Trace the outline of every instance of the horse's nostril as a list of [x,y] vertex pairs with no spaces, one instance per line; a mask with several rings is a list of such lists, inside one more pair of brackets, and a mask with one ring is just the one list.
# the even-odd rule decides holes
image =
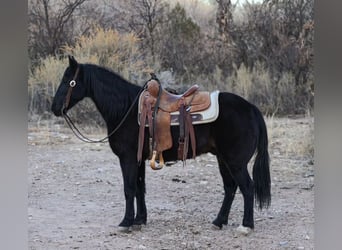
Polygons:
[[55,116],[61,116],[61,112],[57,110],[54,110],[53,112]]

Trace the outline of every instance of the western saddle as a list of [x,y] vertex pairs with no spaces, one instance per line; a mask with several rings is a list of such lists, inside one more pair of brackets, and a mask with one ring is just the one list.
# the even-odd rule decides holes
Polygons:
[[[178,121],[179,121],[178,158],[184,162],[187,158],[189,143],[189,135],[191,140],[192,154],[193,159],[196,155],[196,145],[194,129],[192,123],[191,113],[207,109],[210,105],[210,94],[206,91],[198,91],[198,85],[194,85],[182,94],[179,95],[173,94],[163,89],[158,79],[154,77],[147,82],[145,90],[141,94],[139,100],[139,116],[138,118],[140,126],[139,131],[139,137],[137,157],[141,163],[144,140],[145,127],[148,126],[149,128],[150,165],[152,169],[157,170],[161,169],[164,165],[164,161],[162,151],[172,148],[171,121],[171,114],[179,113]],[[160,161],[157,166],[156,161]]]

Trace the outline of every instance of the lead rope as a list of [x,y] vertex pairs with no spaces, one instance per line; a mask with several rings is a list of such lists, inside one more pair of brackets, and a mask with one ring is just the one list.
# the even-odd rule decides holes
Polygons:
[[[100,143],[107,142],[110,136],[111,137],[120,128],[132,110],[140,95],[145,88],[147,84],[150,81],[147,81],[143,86],[135,98],[133,102],[129,108],[127,112],[120,122],[112,132],[105,137],[101,139],[95,140],[96,139],[91,139],[81,133],[81,132],[72,121],[71,119],[66,113],[62,112],[63,116],[63,117],[70,128],[77,138],[84,142],[91,143]],[[72,80],[70,83],[70,89],[71,89],[76,85],[71,86],[71,82],[76,80]],[[71,91],[67,91],[70,92],[71,94]]]

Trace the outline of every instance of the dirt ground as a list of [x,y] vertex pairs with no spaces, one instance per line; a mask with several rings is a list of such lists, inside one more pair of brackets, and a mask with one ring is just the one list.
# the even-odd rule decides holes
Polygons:
[[[29,243],[30,249],[200,249],[314,249],[314,186],[313,161],[307,154],[307,142],[312,142],[313,130],[313,118],[277,119],[267,119],[270,142],[269,149],[271,158],[272,202],[270,209],[261,211],[255,209],[255,229],[247,236],[240,235],[236,229],[242,223],[243,206],[242,195],[238,192],[233,203],[229,219],[229,224],[221,230],[213,229],[211,222],[218,213],[223,197],[222,183],[215,157],[209,154],[188,161],[184,168],[180,162],[157,172],[147,167],[146,175],[148,220],[147,225],[140,230],[135,230],[130,233],[118,232],[117,227],[124,214],[124,202],[123,183],[118,159],[111,151],[107,143],[101,144],[89,144],[79,141],[66,127],[63,123],[39,123],[29,124],[28,135],[28,199]],[[97,138],[104,134],[92,133],[90,137]]]

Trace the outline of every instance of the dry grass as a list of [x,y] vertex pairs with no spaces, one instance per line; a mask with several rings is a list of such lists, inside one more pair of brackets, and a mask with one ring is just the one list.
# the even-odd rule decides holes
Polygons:
[[[287,73],[282,75],[279,80],[271,79],[269,71],[261,64],[256,63],[252,70],[248,69],[243,65],[235,69],[236,74],[225,77],[221,69],[217,67],[211,75],[200,75],[194,76],[195,82],[199,84],[202,88],[211,91],[216,90],[233,92],[243,97],[260,108],[260,109],[266,116],[273,115],[281,115],[301,113],[302,114],[312,109],[312,98],[307,89],[296,89],[294,78],[293,74]],[[142,83],[149,77],[146,73],[151,71],[147,63],[149,60],[142,61],[143,56],[139,50],[139,40],[133,33],[126,33],[122,34],[114,30],[106,30],[95,26],[88,36],[80,36],[74,46],[65,46],[63,49],[65,55],[72,54],[80,63],[91,63],[100,65],[111,69],[132,82],[137,83]],[[53,96],[58,86],[68,62],[64,56],[59,57],[48,57],[42,60],[39,67],[29,74],[28,86],[29,102],[28,107],[30,120],[37,116],[43,116],[49,118],[48,116]],[[92,126],[102,121],[92,103],[86,100],[80,104],[79,112],[75,112],[76,119],[82,121],[84,117],[89,117],[94,120],[93,124],[88,125]],[[193,83],[179,82],[176,87],[181,88],[185,85],[188,86]],[[153,67],[156,74],[161,67],[157,62]]]
[[[101,28],[95,27],[89,36],[80,36],[74,46],[65,46],[63,49],[65,55],[73,55],[80,63],[91,63],[100,65],[108,68],[116,72],[132,82],[142,82],[141,79],[145,78],[146,66],[144,62],[140,59],[142,57],[138,49],[138,39],[134,34],[130,33],[121,34],[114,30],[105,30]],[[54,94],[62,78],[64,71],[68,64],[66,57],[62,56],[58,57],[48,57],[42,60],[40,66],[36,68],[29,74],[28,85],[29,102],[28,106],[29,114],[29,120],[37,120],[43,117],[50,119],[50,108]],[[87,100],[80,104],[81,113],[78,111],[76,119],[80,120],[84,117],[90,117],[95,121],[92,125],[102,122],[93,104]]]
[[39,113],[40,114],[44,114],[44,112],[48,111],[50,107],[54,93],[55,93],[64,71],[67,64],[66,59],[61,58],[57,59],[50,56],[43,60],[40,66],[34,69],[34,71],[29,73],[28,84],[28,95],[29,99],[28,108],[31,114],[30,115]]
[[78,38],[76,44],[73,46],[64,46],[63,49],[64,53],[74,55],[79,61],[92,63],[107,67],[120,74],[127,79],[135,81],[139,80],[139,72],[142,72],[146,67],[141,59],[141,56],[138,45],[139,40],[137,36],[132,33],[126,33],[122,34],[115,30],[109,29],[104,29],[96,26],[88,36],[82,36]]
[[[314,153],[314,118],[310,116],[305,116],[293,119],[287,118],[275,118],[274,116],[270,116],[265,119],[267,124],[269,140],[270,150],[274,155],[280,154],[286,157],[292,156],[309,159],[313,161]],[[290,126],[293,126],[293,122],[297,123],[296,124],[296,129],[289,129]]]
[[302,114],[311,112],[312,108],[312,93],[307,89],[297,89],[295,82],[295,76],[291,73],[284,73],[279,80],[273,79],[272,78],[269,71],[261,64],[257,63],[251,71],[243,65],[235,69],[236,73],[235,74],[225,78],[223,72],[217,67],[213,74],[209,76],[198,75],[198,82],[202,83],[205,88],[209,90],[219,89],[221,91],[225,91],[232,92],[241,96],[257,106],[266,116],[273,115]]

